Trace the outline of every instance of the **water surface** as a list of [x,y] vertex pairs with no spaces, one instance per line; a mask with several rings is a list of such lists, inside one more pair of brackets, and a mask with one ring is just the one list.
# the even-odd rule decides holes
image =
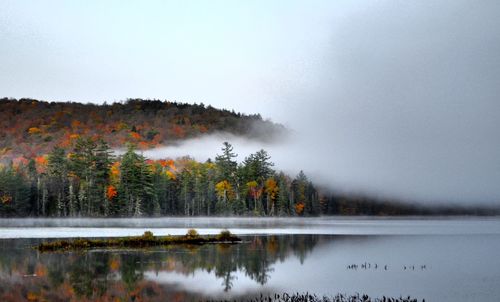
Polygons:
[[[500,258],[497,253],[500,248],[500,222],[495,219],[411,220],[343,219],[233,219],[197,220],[171,219],[130,220],[133,227],[127,227],[127,232],[148,229],[183,232],[190,227],[212,232],[227,227],[237,233],[244,233],[244,243],[229,245],[180,246],[142,250],[94,250],[86,252],[48,253],[41,254],[30,248],[43,240],[35,230],[58,237],[60,228],[72,230],[79,234],[85,232],[90,225],[87,220],[74,221],[40,220],[26,221],[29,225],[10,220],[0,220],[4,237],[12,236],[12,230],[23,230],[26,238],[0,240],[0,301],[22,301],[29,298],[42,297],[49,301],[90,300],[110,301],[119,296],[130,302],[138,295],[145,301],[196,301],[210,299],[234,299],[278,292],[313,292],[319,294],[354,293],[358,292],[376,296],[410,296],[428,301],[495,301],[500,295]],[[125,221],[117,220],[111,229],[108,223],[91,228],[107,234],[119,226],[125,226]]]

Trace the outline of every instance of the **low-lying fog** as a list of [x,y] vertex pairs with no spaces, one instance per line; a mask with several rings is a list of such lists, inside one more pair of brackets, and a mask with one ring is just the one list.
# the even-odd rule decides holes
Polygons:
[[138,236],[149,230],[156,235],[183,235],[191,228],[195,228],[201,235],[212,234],[217,234],[225,228],[238,235],[269,234],[310,234],[333,235],[451,235],[478,234],[500,234],[500,223],[499,219],[467,218],[440,219],[436,218],[395,218],[397,219],[346,217],[333,219],[329,217],[297,218],[284,218],[196,217],[192,218],[178,217],[163,217],[159,218],[73,218],[69,219],[51,218],[36,218],[0,219],[0,238],[63,238],[86,237],[109,237]]

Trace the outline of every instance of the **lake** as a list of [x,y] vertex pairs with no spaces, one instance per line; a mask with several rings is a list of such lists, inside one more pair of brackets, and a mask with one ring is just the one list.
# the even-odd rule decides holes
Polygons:
[[[0,219],[0,301],[46,300],[51,301],[112,301],[116,298],[132,301],[139,297],[144,301],[196,301],[212,299],[241,299],[262,294],[307,292],[323,295],[365,293],[373,297],[408,295],[425,301],[494,301],[500,297],[500,223],[500,219],[448,218],[424,219],[420,218],[386,219],[323,217],[317,218],[171,218],[129,219]],[[242,243],[230,245],[176,246],[143,250],[93,250],[86,252],[40,253],[30,248],[48,238],[77,237],[81,236],[102,237],[138,235],[149,229],[156,235],[173,234],[184,234],[188,228],[195,228],[202,234],[211,234],[227,228],[244,239]]]

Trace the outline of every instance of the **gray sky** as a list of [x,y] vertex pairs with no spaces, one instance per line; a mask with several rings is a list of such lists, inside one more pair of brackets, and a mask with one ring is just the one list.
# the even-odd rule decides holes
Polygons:
[[268,146],[278,166],[293,172],[302,167],[316,180],[342,189],[425,201],[492,202],[500,204],[500,48],[500,1],[212,1],[184,2],[150,1],[2,1],[0,5],[0,96],[29,97],[55,101],[110,102],[132,97],[154,98],[203,103],[249,113],[259,113],[294,129],[295,137],[285,146]]

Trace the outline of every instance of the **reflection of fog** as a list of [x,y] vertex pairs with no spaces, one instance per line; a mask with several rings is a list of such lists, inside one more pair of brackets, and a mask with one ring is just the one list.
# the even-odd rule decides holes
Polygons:
[[[264,291],[263,287],[271,277],[273,265],[293,256],[303,261],[318,243],[320,236],[246,236],[244,243],[231,245],[173,246],[163,249],[120,251],[92,251],[81,253],[57,253],[39,254],[26,246],[37,244],[37,240],[1,240],[0,258],[2,287],[0,293],[18,290],[20,295],[28,290],[43,292],[54,300],[62,299],[69,294],[90,299],[114,296],[119,297],[124,295],[132,298],[145,290],[150,296],[166,298],[164,288],[175,288],[177,292],[193,295],[215,295],[223,291],[230,292],[236,284],[238,292],[257,290]],[[22,279],[21,288],[15,284]]]

